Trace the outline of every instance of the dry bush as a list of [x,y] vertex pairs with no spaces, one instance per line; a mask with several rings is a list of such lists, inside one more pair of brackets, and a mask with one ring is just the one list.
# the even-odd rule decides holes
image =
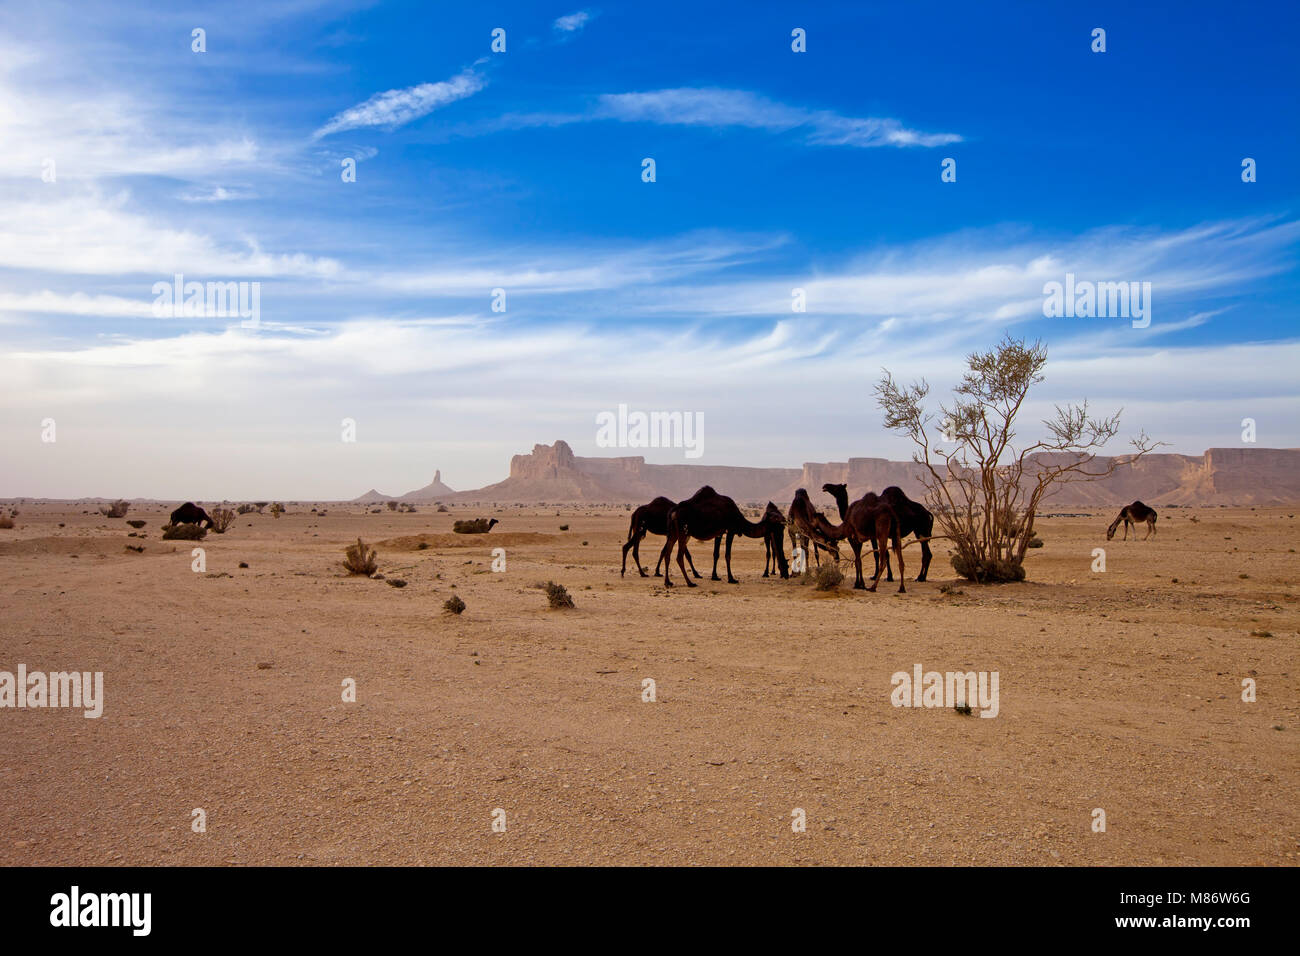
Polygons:
[[8,516],[0,516],[0,529],[13,529],[15,526],[14,520]]
[[454,595],[443,604],[444,610],[458,615],[462,613],[466,606],[462,599],[458,595]]
[[553,609],[571,609],[575,607],[573,600],[565,587],[549,580],[544,586],[549,605]]
[[396,511],[398,508],[398,502],[394,500],[387,501],[387,507],[389,511]]
[[123,518],[128,511],[130,506],[128,502],[124,500],[118,500],[110,506],[106,508],[101,506],[99,510],[104,515],[111,518]]
[[212,523],[212,529],[215,533],[223,534],[233,522],[236,516],[236,512],[231,509],[214,507],[208,513]]
[[271,513],[274,518],[278,519],[282,513],[285,513],[285,509],[284,505],[278,502],[276,502],[271,505]]
[[167,540],[202,540],[207,533],[207,529],[198,524],[168,524],[162,527],[162,539]]
[[973,560],[959,551],[951,555],[951,562],[958,575],[978,583],[993,583],[1020,582],[1026,578],[1023,563],[1007,558],[992,561],[980,560]]
[[813,573],[813,580],[817,591],[828,591],[836,589],[844,581],[844,576],[835,562],[827,561],[818,566]]
[[1017,443],[1016,420],[1032,387],[1044,380],[1047,347],[1006,336],[989,352],[969,354],[965,374],[954,390],[953,404],[937,406],[937,415],[925,405],[930,386],[923,381],[906,387],[898,385],[887,371],[875,389],[888,428],[910,438],[915,446],[913,461],[922,466],[920,479],[942,535],[950,539],[958,550],[952,564],[960,575],[976,581],[1023,581],[1023,561],[1034,535],[1033,521],[1047,493],[1068,482],[1100,480],[1152,452],[1159,445],[1142,433],[1132,440],[1133,453],[1108,459],[1098,459],[1099,450],[1120,431],[1119,414],[1104,418],[1091,416],[1087,402],[1055,406],[1055,416],[1042,422],[1042,436],[1036,441]]
[[372,576],[377,570],[377,553],[373,548],[369,548],[359,537],[356,544],[348,546],[345,551],[346,557],[344,564],[350,574]]
[[450,510],[444,505],[439,504],[436,510],[440,513],[446,513]]
[[395,588],[402,588],[406,587],[408,582],[406,580],[398,578],[388,578],[386,581],[387,584]]
[[132,519],[125,522],[130,526],[138,530],[147,524],[146,520],[138,519]]
[[262,513],[264,508],[270,503],[266,501],[262,501],[260,502],[254,502],[253,505],[257,513],[260,514]]
[[243,515],[259,511],[255,505],[248,503],[240,505],[236,510],[238,515]]

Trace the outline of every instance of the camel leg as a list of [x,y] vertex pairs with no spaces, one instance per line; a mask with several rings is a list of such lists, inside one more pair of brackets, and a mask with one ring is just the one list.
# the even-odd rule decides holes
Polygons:
[[721,541],[721,535],[714,539],[714,544],[713,571],[711,576],[711,580],[716,581],[720,581],[717,570],[720,555]]
[[769,565],[773,563],[773,548],[770,534],[764,536],[765,550],[765,562],[764,571],[762,577],[766,578],[770,576],[769,571]]
[[861,543],[855,540],[850,542],[854,555],[856,574],[854,589],[858,589],[865,590],[866,588],[862,573]]
[[[663,564],[664,572],[664,584],[665,588],[671,587],[670,572],[674,539],[670,531],[665,545],[661,552],[660,560]],[[688,578],[688,584],[691,584]]]
[[919,582],[925,582],[932,555],[932,552],[927,539],[921,543],[922,563],[920,573],[916,580]]
[[677,555],[677,560],[682,576],[685,580],[688,586],[693,588],[697,586],[687,574],[683,556],[686,551],[686,546],[688,539],[687,535],[682,534]]
[[689,563],[693,576],[698,579],[702,577],[695,567],[689,550],[686,546],[688,542],[683,540],[683,550],[685,553],[686,561]]
[[[645,534],[644,530],[640,530],[633,538],[630,542],[634,563],[641,577],[648,576],[639,559],[639,545]],[[623,552],[624,566],[625,571],[626,560],[628,548],[628,544],[625,544]],[[658,565],[654,574],[658,575]]]
[[893,538],[893,548],[899,564],[899,585],[898,593],[905,593],[905,577],[904,562],[900,537],[896,533]]
[[738,580],[733,577],[731,566],[731,557],[733,540],[735,536],[733,532],[728,532],[726,538],[726,556],[727,582],[731,584],[739,584]]

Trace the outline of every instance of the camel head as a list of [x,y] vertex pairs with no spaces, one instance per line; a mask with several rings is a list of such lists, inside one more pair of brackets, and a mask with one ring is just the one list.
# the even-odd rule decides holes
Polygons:
[[495,524],[499,523],[497,519],[493,518],[489,520],[487,527],[489,531]]
[[1107,530],[1106,537],[1108,541],[1113,539],[1117,529],[1123,518],[1123,514],[1121,512],[1121,516],[1111,523]]

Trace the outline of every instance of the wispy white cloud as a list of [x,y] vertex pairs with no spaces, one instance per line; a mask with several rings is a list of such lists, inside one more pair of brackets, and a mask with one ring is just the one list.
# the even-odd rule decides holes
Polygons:
[[316,139],[342,131],[362,128],[375,127],[391,130],[420,118],[446,105],[471,96],[486,87],[488,81],[471,66],[447,80],[387,91],[373,96],[361,103],[337,114],[312,135]]
[[111,276],[135,274],[160,275],[181,272],[254,279],[280,276],[327,277],[339,274],[340,266],[336,260],[299,253],[265,253],[256,237],[244,236],[236,243],[162,222],[130,208],[130,194],[122,190],[106,197],[95,190],[55,193],[52,198],[0,202],[0,266],[36,272]]
[[590,11],[582,10],[556,18],[552,26],[554,31],[561,34],[574,34],[581,31],[592,18]]
[[214,186],[204,189],[190,190],[182,193],[178,196],[182,201],[194,203],[211,203],[251,199],[256,197],[251,191],[235,188],[228,188],[220,186]]
[[635,93],[607,94],[600,96],[594,118],[673,125],[703,126],[716,128],[739,127],[775,132],[803,131],[807,142],[818,145],[848,146],[862,148],[886,146],[937,146],[961,141],[962,136],[952,133],[929,133],[906,128],[897,119],[849,117],[829,110],[816,110],[783,104],[749,91],[712,88],[679,88]]

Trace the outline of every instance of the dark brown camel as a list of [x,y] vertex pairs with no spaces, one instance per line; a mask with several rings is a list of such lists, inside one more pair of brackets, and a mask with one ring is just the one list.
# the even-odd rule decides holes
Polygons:
[[1122,521],[1124,525],[1124,540],[1127,540],[1127,536],[1130,525],[1133,525],[1136,541],[1136,527],[1138,523],[1144,522],[1147,526],[1147,535],[1141,540],[1146,540],[1155,533],[1157,514],[1155,510],[1138,500],[1124,507],[1117,518],[1109,526],[1107,532],[1107,540],[1111,540]]
[[820,567],[820,553],[825,550],[837,563],[840,557],[837,542],[824,537],[817,528],[814,520],[819,518],[825,523],[825,517],[813,505],[805,488],[800,488],[796,492],[788,513],[791,539],[802,543],[805,568],[810,544],[817,564]]
[[201,525],[211,528],[213,523],[206,511],[192,502],[186,502],[173,511],[170,516],[170,523],[174,526],[182,524],[194,524]]
[[[763,577],[765,578],[778,571],[778,566],[776,555],[779,549],[783,552],[781,544],[781,535],[778,533],[765,535],[765,563]],[[785,519],[775,504],[769,501],[762,520],[769,523],[777,520],[785,527]]]
[[[912,533],[921,544],[921,569],[915,581],[925,582],[932,557],[932,550],[927,540],[933,536],[934,517],[931,512],[919,503],[912,501],[898,486],[889,486],[878,496],[870,495],[871,499],[888,503],[898,518],[900,539]],[[842,521],[848,506],[848,498],[846,484],[823,484],[823,491],[833,496],[836,500]],[[889,560],[889,553],[884,551],[886,581],[893,581],[892,570]],[[881,555],[876,551],[873,542],[873,556],[878,563]]]
[[823,518],[813,518],[814,527],[826,537],[835,540],[848,539],[854,555],[856,575],[854,588],[875,591],[886,562],[877,559],[872,587],[866,588],[862,572],[861,548],[864,543],[871,543],[874,551],[885,552],[891,543],[900,567],[899,593],[905,593],[905,572],[899,530],[900,522],[891,505],[869,491],[859,500],[845,506],[840,526],[832,526]]
[[[660,495],[647,504],[637,508],[632,514],[626,543],[622,547],[622,567],[621,576],[625,575],[628,552],[631,550],[637,569],[642,577],[649,576],[639,562],[639,543],[648,532],[663,536],[667,535],[667,522],[669,513],[676,503]],[[702,577],[694,567],[688,550],[686,557],[696,578]],[[656,565],[654,576],[658,576],[663,558],[661,553],[660,562]]]
[[668,539],[661,556],[664,560],[664,587],[672,587],[670,577],[672,550],[675,544],[678,548],[677,562],[689,588],[697,585],[687,576],[683,558],[688,538],[714,542],[714,568],[711,580],[718,580],[717,565],[722,538],[726,538],[727,581],[732,584],[739,583],[732,574],[730,561],[733,540],[738,535],[753,538],[764,538],[775,545],[780,577],[788,578],[788,568],[783,549],[784,520],[767,512],[759,522],[749,522],[732,498],[719,494],[709,486],[705,486],[670,511],[668,522]]

